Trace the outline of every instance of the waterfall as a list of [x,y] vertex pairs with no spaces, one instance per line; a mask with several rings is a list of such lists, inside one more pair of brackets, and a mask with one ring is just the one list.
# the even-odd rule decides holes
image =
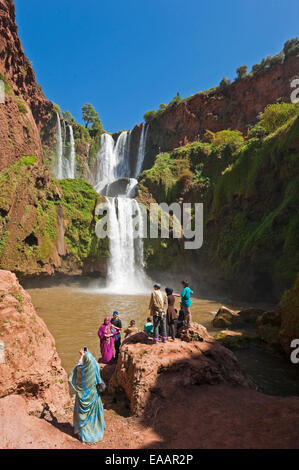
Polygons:
[[124,130],[119,136],[115,145],[115,150],[114,148],[115,156],[115,179],[125,176],[128,176],[130,172],[129,163],[129,151],[130,137],[130,133]]
[[106,185],[114,181],[115,169],[116,164],[115,162],[114,141],[111,135],[105,133],[101,135],[100,149],[96,156],[97,162],[97,169],[95,181],[95,190],[100,193],[102,192]]
[[140,235],[143,225],[142,213],[136,200],[125,197],[116,197],[107,199],[108,204],[109,224],[110,254],[108,269],[108,273],[107,286],[104,292],[111,292],[121,294],[140,294],[148,291],[148,280],[143,270],[144,266],[143,255],[143,241],[141,237],[135,237],[136,226],[138,226],[138,232]]
[[148,131],[149,126],[148,126],[144,123],[143,122],[142,127],[140,141],[138,151],[136,166],[135,174],[135,178],[139,178],[138,177],[142,170],[145,156],[146,147],[146,143]]
[[[144,271],[144,259],[142,234],[144,225],[143,214],[136,200],[134,200],[136,186],[138,182],[136,178],[129,178],[125,196],[107,197],[110,252],[108,267],[107,285],[104,291],[122,294],[139,294],[149,291],[149,280]],[[124,131],[119,135],[116,144],[110,134],[102,134],[100,148],[97,157],[97,168],[95,180],[95,190],[107,196],[109,189],[109,185],[119,179],[130,176],[130,148],[131,132]],[[147,132],[147,126],[143,124],[140,138],[137,167],[135,173],[137,177],[143,165]]]
[[62,136],[62,130],[60,118],[57,112],[57,159],[56,172],[55,176],[59,179],[68,178],[75,178],[75,161],[76,157],[75,152],[75,144],[73,132],[73,129],[71,125],[68,126],[69,130],[70,138],[70,153],[71,154],[67,155],[67,148],[68,148],[66,143],[67,139],[67,132],[66,128],[65,121],[63,121],[64,131]]
[[68,178],[75,178],[75,163],[76,159],[75,148],[75,142],[73,133],[73,129],[71,125],[69,125],[70,141],[70,156],[69,169],[70,169]]
[[57,115],[57,155],[56,176],[59,180],[63,178],[63,148],[62,131],[60,119],[58,112]]

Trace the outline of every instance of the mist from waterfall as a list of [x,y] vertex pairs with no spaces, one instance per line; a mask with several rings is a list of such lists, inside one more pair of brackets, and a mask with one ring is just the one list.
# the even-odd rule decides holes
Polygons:
[[[102,292],[133,295],[149,292],[150,282],[144,271],[144,254],[142,233],[144,224],[143,215],[137,201],[133,199],[138,181],[134,178],[129,178],[125,194],[114,197],[107,197],[110,253],[106,288]],[[110,184],[121,178],[130,177],[130,150],[131,132],[124,131],[119,136],[116,143],[109,134],[102,134],[100,150],[97,155],[97,166],[95,190],[107,196]],[[138,150],[137,163],[138,172],[142,169],[145,151],[147,130],[143,124]],[[134,175],[139,175],[136,170]]]

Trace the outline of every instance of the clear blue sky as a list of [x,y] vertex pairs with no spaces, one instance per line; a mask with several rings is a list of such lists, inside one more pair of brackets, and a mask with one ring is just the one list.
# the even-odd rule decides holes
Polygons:
[[299,0],[91,0],[16,0],[16,19],[25,52],[33,64],[38,81],[49,99],[59,104],[63,111],[68,108],[77,120],[81,121],[81,105],[90,101],[99,113],[105,129],[111,132],[132,127],[143,120],[144,112],[150,109],[157,109],[161,103],[168,103],[178,91],[184,97],[218,84],[223,76],[234,79],[236,67],[245,63],[250,67],[268,54],[272,55],[280,51],[285,40],[299,35]]

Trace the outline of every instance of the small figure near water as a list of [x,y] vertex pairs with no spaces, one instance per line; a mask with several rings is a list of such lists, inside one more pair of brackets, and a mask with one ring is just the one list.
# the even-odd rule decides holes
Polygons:
[[138,333],[139,330],[138,329],[136,326],[136,324],[135,320],[131,320],[129,325],[128,328],[124,331],[125,335],[125,339],[126,338],[131,335],[134,334]]
[[117,361],[117,359],[119,355],[119,351],[121,343],[121,335],[122,323],[119,317],[119,313],[118,311],[114,311],[113,313],[113,317],[111,321],[111,323],[117,331],[117,333],[115,336],[114,346],[115,348],[115,358]]
[[166,313],[168,305],[167,297],[165,292],[161,292],[161,288],[160,284],[154,284],[154,289],[151,295],[149,307],[150,313],[153,317],[154,331],[154,342],[158,344],[159,338],[159,330],[161,326],[161,330],[162,342],[165,342],[167,340],[166,321]]
[[144,326],[144,330],[146,334],[147,333],[150,336],[152,336],[154,332],[154,328],[151,317],[149,317],[148,316],[147,321]]
[[176,324],[177,316],[175,308],[175,297],[173,294],[173,289],[169,288],[166,288],[165,291],[167,295],[168,302],[167,315],[167,322],[169,329],[170,336],[172,337],[172,340],[175,340],[176,334]]
[[102,440],[105,428],[104,412],[102,402],[97,390],[97,385],[102,382],[99,365],[91,353],[80,349],[80,359],[77,366],[74,368],[69,377],[69,381],[76,393],[73,419],[74,421],[74,431],[79,437],[82,442],[86,443],[93,444]]
[[193,294],[193,292],[189,287],[189,286],[188,282],[184,281],[181,282],[183,289],[180,294],[174,294],[174,296],[179,297],[181,297],[181,300],[182,306],[184,310],[184,318],[185,326],[186,328],[190,328],[192,319],[190,307],[192,306],[191,294]]
[[101,362],[107,364],[111,361],[114,356],[114,345],[115,337],[119,331],[115,329],[111,323],[110,317],[106,317],[103,324],[101,326],[98,331],[98,335],[100,339],[101,355],[102,355]]

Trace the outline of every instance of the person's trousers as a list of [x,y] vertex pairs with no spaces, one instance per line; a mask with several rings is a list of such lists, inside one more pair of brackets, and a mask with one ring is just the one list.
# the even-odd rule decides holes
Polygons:
[[162,340],[163,340],[167,339],[166,322],[166,315],[163,316],[163,319],[161,316],[157,315],[156,314],[153,318],[154,330],[154,340],[157,341],[159,340],[159,330],[161,327],[161,332]]
[[115,357],[118,358],[120,346],[121,344],[121,337],[117,335],[115,339],[114,345],[115,349]]
[[186,328],[190,328],[192,320],[191,312],[190,307],[184,307],[184,316],[185,326]]
[[174,320],[172,320],[169,324],[169,335],[173,338],[171,339],[175,339],[177,331],[176,325]]

